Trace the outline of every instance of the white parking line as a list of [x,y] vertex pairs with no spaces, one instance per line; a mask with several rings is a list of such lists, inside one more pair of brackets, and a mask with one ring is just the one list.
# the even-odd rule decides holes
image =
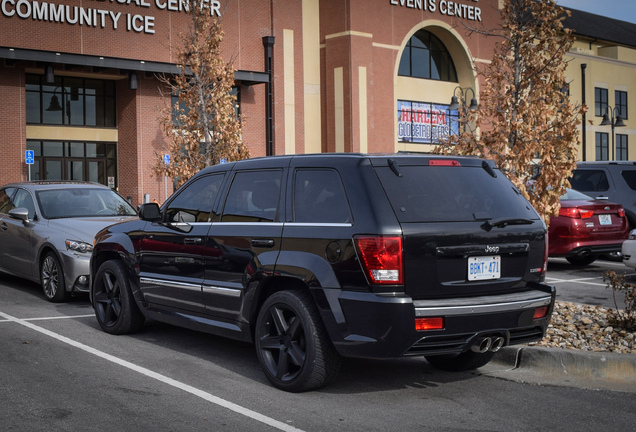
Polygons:
[[[86,318],[93,317],[96,315],[92,314],[87,315],[65,316],[44,317],[32,318],[27,318],[23,319],[23,321],[27,321],[52,320],[65,319]],[[13,321],[15,320],[0,320],[0,322],[6,322]]]
[[287,424],[273,419],[254,411],[228,401],[196,388],[170,378],[166,376],[124,360],[103,352],[91,347],[31,323],[26,320],[16,318],[0,311],[0,317],[4,317],[6,321],[11,321],[77,348],[101,358],[132,370],[146,376],[184,391],[217,405],[228,409],[236,413],[268,425],[281,431],[296,432],[301,432],[303,431]]
[[553,283],[574,282],[584,284],[599,286],[605,286],[607,285],[604,283],[586,282],[584,281],[591,280],[597,280],[601,278],[591,278],[569,279],[562,279],[550,278],[546,278],[546,282]]

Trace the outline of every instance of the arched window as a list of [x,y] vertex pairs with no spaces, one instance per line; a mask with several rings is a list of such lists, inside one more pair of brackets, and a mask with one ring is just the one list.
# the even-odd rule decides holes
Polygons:
[[457,75],[454,63],[448,51],[440,39],[431,33],[425,30],[418,30],[410,39],[404,49],[400,62],[398,74],[402,76],[435,80],[457,82]]

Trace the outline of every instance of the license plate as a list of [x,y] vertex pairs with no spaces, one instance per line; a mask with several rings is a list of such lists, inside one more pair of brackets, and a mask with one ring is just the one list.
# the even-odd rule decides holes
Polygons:
[[600,225],[611,225],[612,221],[611,219],[611,215],[607,214],[600,214],[602,215],[598,215]]
[[482,256],[478,257],[468,257],[468,281],[496,279],[500,278],[501,272],[501,256]]

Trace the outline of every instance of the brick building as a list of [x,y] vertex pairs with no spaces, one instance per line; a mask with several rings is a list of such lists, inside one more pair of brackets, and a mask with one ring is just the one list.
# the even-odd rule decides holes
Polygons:
[[[242,134],[253,155],[325,152],[390,152],[404,150],[427,150],[453,128],[453,112],[447,109],[452,95],[478,98],[480,85],[474,72],[475,64],[490,60],[495,40],[468,33],[466,26],[498,27],[500,0],[206,0],[212,13],[220,15],[226,35],[223,44],[224,58],[233,58],[240,111],[246,119]],[[166,141],[159,127],[158,110],[163,104],[156,74],[178,72],[173,60],[179,43],[178,33],[188,28],[190,18],[184,10],[184,0],[0,0],[0,127],[2,131],[0,183],[28,179],[83,179],[111,185],[135,204],[151,198],[162,202],[173,189],[151,173],[151,167],[166,148]],[[34,164],[25,164],[25,151],[34,151]]]

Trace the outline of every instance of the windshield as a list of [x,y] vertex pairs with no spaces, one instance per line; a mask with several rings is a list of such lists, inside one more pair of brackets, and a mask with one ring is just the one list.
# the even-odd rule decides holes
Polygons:
[[134,216],[137,214],[134,208],[125,200],[119,195],[110,189],[94,188],[67,188],[65,189],[45,190],[37,191],[36,194],[43,216],[47,219],[84,217],[127,216]]

